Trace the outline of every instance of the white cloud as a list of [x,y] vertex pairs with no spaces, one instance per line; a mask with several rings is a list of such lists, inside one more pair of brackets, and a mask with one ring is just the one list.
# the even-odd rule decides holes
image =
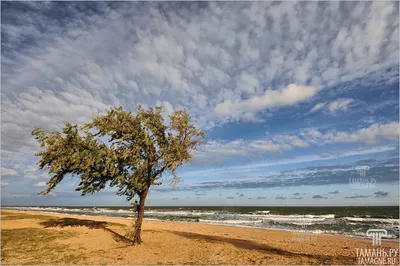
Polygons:
[[265,120],[259,117],[256,116],[258,115],[250,112],[247,112],[242,115],[242,120],[245,121],[252,122],[256,122],[261,123],[265,121]]
[[38,167],[34,165],[29,165],[31,166],[22,166],[22,170],[23,174],[24,177],[30,179],[36,179],[40,176],[43,176],[43,173],[41,174],[36,173],[39,171]]
[[2,167],[1,170],[1,174],[3,177],[6,176],[17,176],[19,175],[17,171],[13,169],[10,169]]
[[245,149],[243,149],[246,143],[242,140],[228,141],[222,141],[210,140],[201,146],[200,150],[195,154],[195,163],[202,163],[212,161],[217,162],[221,162],[228,158],[248,156],[249,152]]
[[327,103],[326,102],[318,103],[310,110],[305,114],[309,114],[314,113],[320,110],[323,110],[333,115],[339,112],[344,112],[348,110],[350,108],[353,103],[354,106],[355,101],[354,99],[346,98],[341,98],[334,101]]
[[249,143],[249,149],[257,153],[263,153],[280,152],[286,150],[290,150],[292,147],[288,144],[282,144],[274,143],[273,141],[269,140],[257,140]]
[[222,174],[227,173],[232,173],[247,172],[253,169],[257,169],[258,170],[263,167],[266,167],[299,163],[300,163],[331,160],[343,157],[376,153],[391,151],[395,150],[393,146],[382,146],[378,147],[370,147],[363,149],[354,150],[341,152],[342,153],[328,154],[319,154],[305,155],[293,158],[287,158],[264,162],[260,162],[260,160],[257,162],[251,162],[247,164],[236,166],[229,166],[225,167],[213,168],[185,172],[185,177],[198,176],[206,175],[205,176]]
[[322,109],[326,104],[327,103],[319,103],[315,105],[309,112],[309,113],[313,113],[317,111]]
[[339,99],[330,103],[329,102],[328,108],[329,112],[333,114],[339,111],[347,111],[347,108],[348,110],[350,104],[355,100],[351,99]]
[[247,72],[243,72],[238,79],[237,83],[237,87],[236,90],[242,92],[247,93],[247,95],[254,95],[254,94],[260,87],[260,82],[257,76],[250,74]]
[[263,95],[259,96],[255,96],[248,99],[232,102],[234,101],[228,100],[223,102],[216,105],[215,109],[215,113],[219,116],[225,117],[241,118],[244,114],[251,113],[256,113],[268,109],[287,106],[293,105],[305,100],[309,99],[317,93],[317,89],[313,87],[307,86],[301,86],[294,84],[290,84],[285,88],[278,90],[269,90],[265,91]]
[[396,142],[399,137],[399,123],[395,122],[384,124],[374,124],[368,127],[352,132],[330,130],[324,133],[314,128],[308,128],[297,133],[297,135],[283,134],[277,134],[268,138],[252,140],[248,141],[240,139],[231,141],[216,141],[214,140],[206,142],[195,155],[196,163],[220,163],[233,158],[244,160],[260,159],[260,156],[271,153],[280,153],[297,148],[307,148],[316,145],[327,145],[337,143],[358,143],[372,145]]
[[380,141],[394,141],[398,140],[399,136],[399,122],[392,122],[385,124],[373,124],[366,128],[360,129],[354,132],[347,132],[331,130],[327,132],[323,133],[316,129],[309,129],[301,133],[301,134],[305,141],[315,144],[345,143],[358,143],[375,144]]
[[46,183],[47,182],[39,182],[34,185],[38,187],[43,187],[47,186]]
[[[233,120],[260,122],[265,120],[265,109],[272,113],[274,108],[290,106],[309,99],[316,94],[316,89],[365,76],[372,71],[381,70],[399,63],[398,43],[399,35],[398,9],[395,2],[347,2],[340,5],[331,1],[322,6],[314,2],[284,2],[275,4],[259,2],[211,3],[186,3],[178,8],[177,3],[93,3],[74,3],[60,16],[50,16],[65,8],[60,2],[38,3],[21,3],[22,7],[10,2],[3,10],[2,37],[2,95],[1,99],[2,125],[2,160],[19,160],[32,157],[38,146],[30,134],[34,127],[42,127],[48,130],[59,130],[63,122],[84,123],[95,113],[105,111],[109,106],[122,105],[131,111],[139,104],[150,107],[161,101],[167,109],[187,107],[202,128],[213,128]],[[386,72],[381,72],[373,78],[385,82],[397,82],[399,77]],[[340,104],[332,107],[335,112],[347,108]],[[32,171],[27,177],[33,178]]]
[[31,197],[31,195],[29,194],[11,194],[7,196],[20,198],[23,197],[21,198]]
[[309,143],[302,139],[297,136],[283,135],[278,135],[274,137],[273,140],[279,143],[286,143],[295,147],[298,147],[305,148],[309,146]]

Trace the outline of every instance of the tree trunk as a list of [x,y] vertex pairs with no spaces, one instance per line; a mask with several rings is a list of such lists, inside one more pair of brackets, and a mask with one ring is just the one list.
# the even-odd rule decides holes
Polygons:
[[141,237],[141,228],[144,215],[144,212],[145,200],[147,196],[148,190],[146,190],[140,197],[139,206],[139,210],[138,217],[135,224],[133,236],[133,244],[139,244],[142,242]]

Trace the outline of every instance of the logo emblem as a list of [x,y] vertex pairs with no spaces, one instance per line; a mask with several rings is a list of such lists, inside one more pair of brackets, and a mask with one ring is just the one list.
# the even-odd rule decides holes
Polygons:
[[375,246],[380,246],[381,244],[381,240],[382,236],[386,236],[388,235],[386,230],[384,229],[369,229],[366,234],[368,235],[366,236],[372,237],[372,245]]
[[366,172],[371,168],[368,166],[357,166],[356,169],[359,173],[361,177],[362,176],[366,176]]

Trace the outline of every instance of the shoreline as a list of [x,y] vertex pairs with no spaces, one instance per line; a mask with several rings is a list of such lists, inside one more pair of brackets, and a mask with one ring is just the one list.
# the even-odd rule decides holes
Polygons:
[[[214,223],[197,222],[181,221],[176,221],[166,220],[151,218],[144,218],[144,221],[169,222],[173,223],[192,224],[196,224],[207,225],[228,227],[237,228],[244,228],[262,230],[271,231],[286,232],[291,233],[295,232],[295,233],[300,231],[295,230],[280,228],[269,228],[253,226],[249,226],[237,224],[236,225],[232,224]],[[31,211],[8,209],[5,206],[4,210],[11,211],[28,213],[33,214],[40,213],[44,213],[47,215],[62,216],[66,215],[66,217],[73,216],[92,218],[98,218],[96,217],[115,219],[125,219],[128,221],[133,221],[136,219],[132,217],[117,217],[102,215],[75,214],[71,214],[55,212],[37,211]],[[334,234],[330,234],[325,232],[319,233],[315,233],[312,231],[305,233],[314,236],[327,236],[340,237],[354,239],[365,240],[369,240],[370,238],[366,236],[365,237],[361,236],[352,235]],[[399,238],[382,238],[382,242],[399,242],[400,240]]]
[[[288,231],[272,230],[261,228],[231,226],[157,220],[144,220],[142,227],[142,245],[133,246],[125,241],[125,235],[134,219],[114,217],[62,214],[33,211],[19,211],[2,209],[1,223],[2,245],[2,264],[143,264],[223,264],[260,265],[264,264],[284,265],[315,264],[344,265],[357,264],[357,249],[369,249],[373,248],[371,239],[362,239],[333,235],[294,235]],[[398,244],[391,241],[382,241],[381,248],[388,251],[394,248],[398,249]]]

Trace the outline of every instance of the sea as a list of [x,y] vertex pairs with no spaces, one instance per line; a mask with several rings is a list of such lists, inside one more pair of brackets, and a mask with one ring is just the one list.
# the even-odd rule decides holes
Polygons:
[[[299,231],[315,234],[323,234],[340,235],[352,237],[368,237],[366,233],[368,229],[385,229],[388,233],[382,238],[391,239],[395,239],[399,238],[399,206],[384,206],[308,207],[261,207],[257,206],[249,207],[248,206],[242,207],[211,207],[207,206],[183,207],[178,206],[160,207],[151,206],[145,208],[145,219],[152,220],[162,220],[221,225],[260,228],[293,231]],[[45,212],[54,213],[88,216],[121,217],[134,218],[135,214],[131,207],[121,207],[115,206],[103,207],[80,207],[30,206],[8,207],[3,206],[4,209]]]

